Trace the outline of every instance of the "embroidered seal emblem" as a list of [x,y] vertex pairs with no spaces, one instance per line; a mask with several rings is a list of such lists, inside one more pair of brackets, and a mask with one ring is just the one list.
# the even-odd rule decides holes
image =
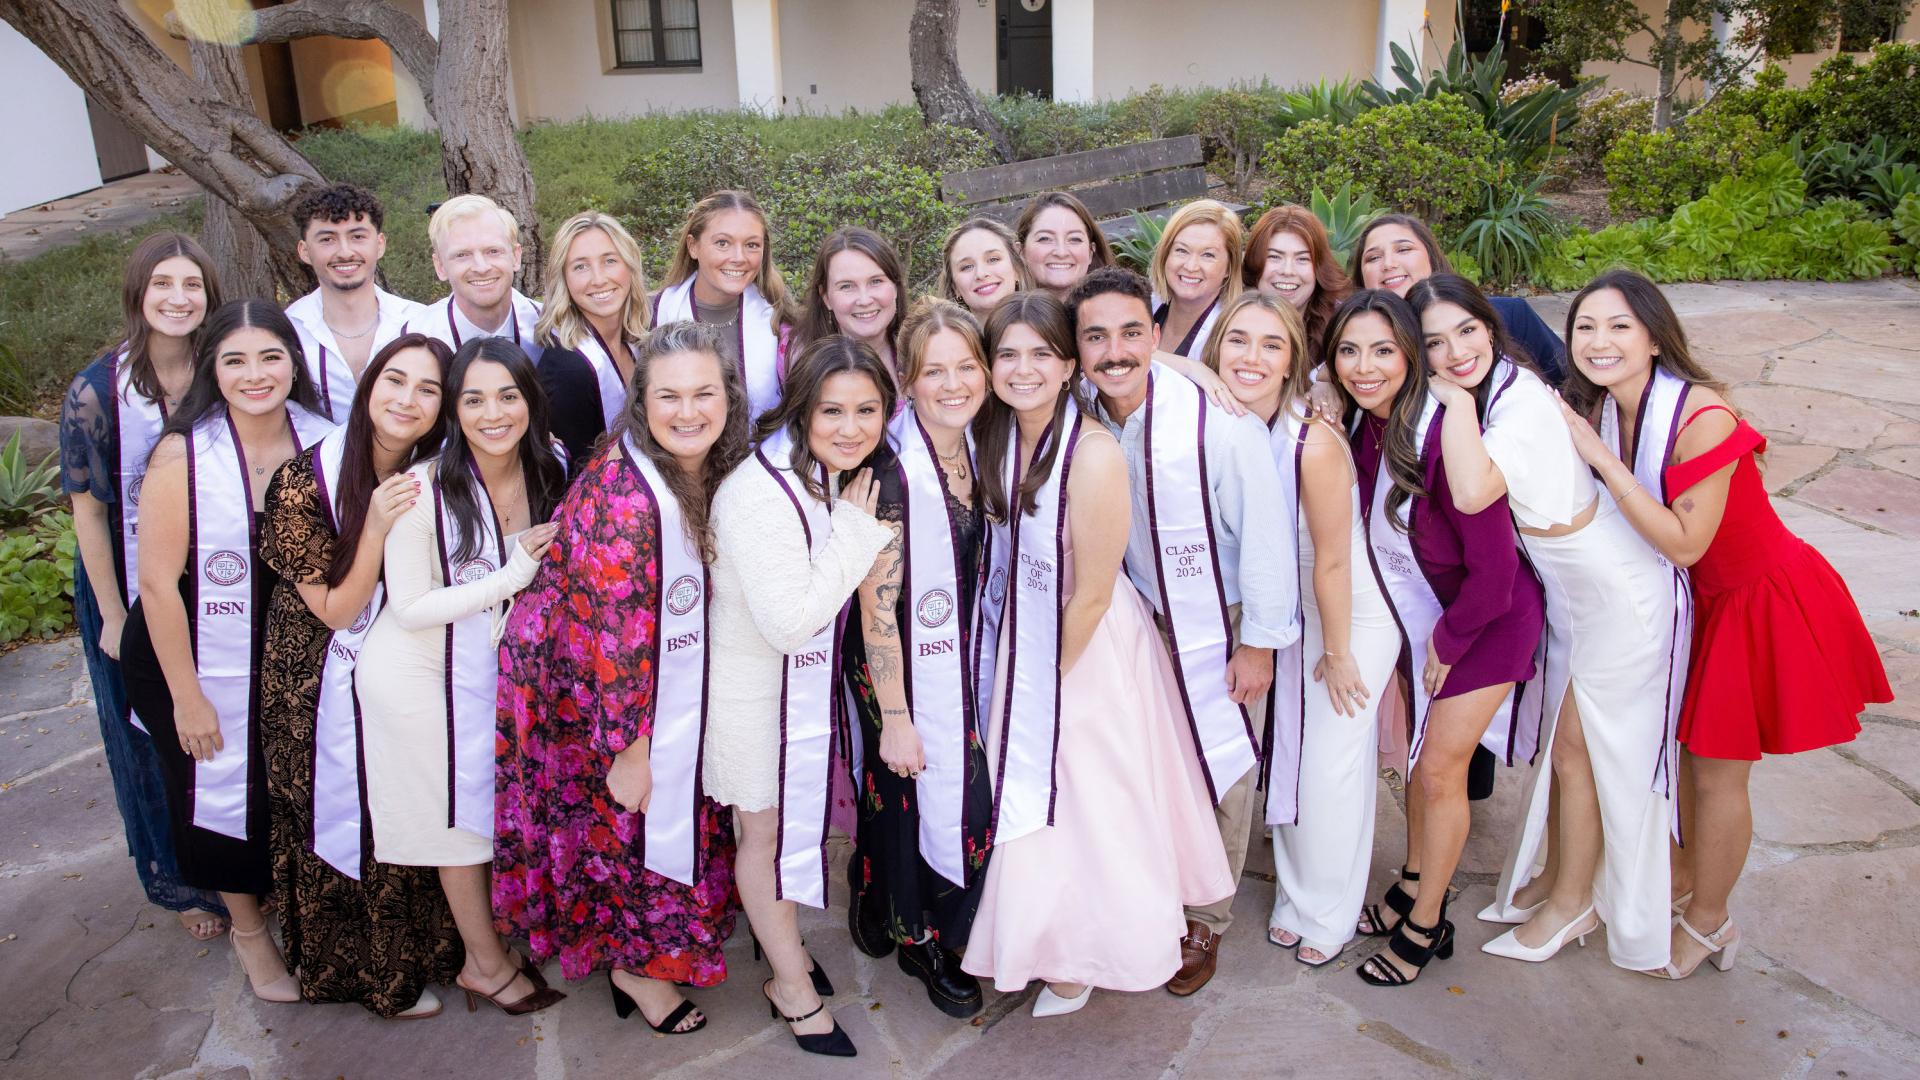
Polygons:
[[993,572],[989,585],[990,595],[996,604],[1004,600],[1006,593],[1006,572],[1004,568],[996,568]]
[[923,626],[931,629],[944,625],[952,616],[955,605],[952,596],[943,589],[935,589],[922,596],[916,607],[916,617]]
[[671,584],[666,594],[668,610],[676,616],[688,614],[698,602],[701,594],[701,584],[691,575],[682,575]]
[[493,565],[487,559],[475,557],[462,564],[455,572],[455,582],[459,584],[465,584],[480,580],[494,571]]
[[206,578],[219,586],[231,586],[246,578],[248,571],[247,559],[230,550],[221,550],[213,553],[207,558],[204,568]]

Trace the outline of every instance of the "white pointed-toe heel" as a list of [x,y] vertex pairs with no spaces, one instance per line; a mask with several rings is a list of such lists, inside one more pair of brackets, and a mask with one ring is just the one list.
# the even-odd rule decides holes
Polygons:
[[1083,1008],[1091,997],[1092,987],[1087,987],[1076,997],[1068,998],[1055,994],[1049,985],[1044,984],[1034,1003],[1032,1015],[1037,1018],[1065,1015],[1078,1011]]
[[1519,925],[1528,921],[1535,912],[1546,903],[1544,899],[1534,905],[1524,908],[1516,908],[1497,900],[1481,910],[1476,917],[1481,921],[1499,924]]
[[1575,940],[1584,948],[1585,938],[1600,927],[1594,905],[1590,904],[1585,910],[1564,926],[1547,941],[1537,948],[1526,947],[1516,939],[1517,930],[1511,930],[1484,944],[1481,949],[1488,954],[1536,963],[1549,960],[1561,950],[1570,938]]

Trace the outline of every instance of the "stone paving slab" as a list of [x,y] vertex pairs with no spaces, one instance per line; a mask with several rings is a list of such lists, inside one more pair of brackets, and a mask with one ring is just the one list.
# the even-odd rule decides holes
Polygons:
[[[440,990],[447,1012],[426,1022],[386,1023],[353,1006],[273,1006],[255,1001],[227,944],[190,941],[169,914],[145,904],[127,861],[78,652],[71,639],[0,654],[0,884],[0,1071],[10,1078],[539,1077],[963,1078],[1358,1077],[1799,1077],[1912,1080],[1920,1057],[1920,977],[1912,946],[1920,932],[1920,583],[1913,513],[1920,416],[1899,351],[1920,339],[1920,289],[1905,279],[1841,285],[1789,282],[1693,284],[1669,288],[1702,355],[1773,444],[1765,476],[1786,524],[1826,553],[1861,605],[1901,700],[1869,708],[1860,739],[1843,747],[1760,763],[1752,786],[1758,838],[1733,906],[1746,939],[1736,967],[1671,985],[1611,966],[1603,931],[1544,965],[1487,957],[1479,947],[1505,928],[1478,923],[1508,845],[1526,770],[1502,770],[1494,799],[1477,805],[1453,909],[1459,952],[1410,989],[1370,989],[1353,972],[1381,941],[1358,940],[1333,964],[1312,971],[1264,941],[1273,863],[1258,828],[1214,983],[1193,998],[1100,992],[1074,1017],[1039,1022],[1029,1015],[1031,993],[989,994],[985,1011],[970,1024],[941,1016],[893,960],[862,957],[846,941],[842,905],[800,914],[809,944],[840,989],[832,1009],[862,1051],[850,1062],[801,1055],[759,997],[767,965],[753,960],[744,933],[727,946],[728,981],[694,995],[711,1019],[698,1035],[665,1037],[613,1016],[603,979],[567,985],[568,1001],[533,1018],[467,1011],[456,990]],[[1395,784],[1379,784],[1372,891],[1383,889],[1404,854],[1404,825]],[[1563,321],[1565,296],[1534,301],[1553,326]]]
[[180,211],[205,196],[197,183],[179,172],[160,171],[126,177],[90,191],[0,216],[0,257],[23,261],[103,231],[125,230],[156,217]]

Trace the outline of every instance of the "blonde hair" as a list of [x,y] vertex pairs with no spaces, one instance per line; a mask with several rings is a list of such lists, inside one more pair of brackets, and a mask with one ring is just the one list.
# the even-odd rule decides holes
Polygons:
[[939,296],[928,296],[915,303],[905,318],[896,343],[896,363],[900,372],[900,384],[903,389],[910,386],[922,373],[925,353],[931,340],[941,332],[951,330],[959,333],[966,341],[975,358],[985,367],[988,363],[985,352],[984,332],[978,319],[962,304]]
[[436,209],[429,220],[428,229],[431,246],[436,253],[440,250],[447,234],[456,223],[485,214],[495,215],[513,244],[521,242],[518,222],[511,213],[486,196],[468,193],[449,198]]
[[567,219],[556,231],[548,253],[546,272],[546,294],[542,312],[535,329],[535,340],[553,342],[565,348],[577,348],[589,334],[589,327],[567,285],[565,269],[572,244],[588,231],[597,229],[605,235],[630,273],[631,287],[621,319],[623,333],[627,338],[637,339],[646,335],[649,329],[650,306],[639,245],[616,219],[602,212],[589,210]]
[[702,236],[714,217],[723,212],[736,210],[752,214],[759,220],[765,235],[762,261],[754,283],[773,310],[772,329],[777,335],[782,324],[794,321],[794,303],[774,260],[770,223],[764,211],[750,193],[739,190],[722,190],[710,194],[692,207],[676,238],[665,282],[665,288],[678,285],[693,277],[699,268],[689,249],[689,242]]
[[937,295],[964,305],[966,300],[959,295],[951,270],[954,247],[961,238],[974,231],[987,231],[1000,240],[1007,251],[1015,276],[1014,291],[1031,289],[1031,282],[1018,238],[1012,229],[1002,221],[987,216],[975,216],[964,221],[949,232],[943,243],[943,254],[935,289]]
[[1304,319],[1289,301],[1257,291],[1247,290],[1225,303],[1202,350],[1201,359],[1210,370],[1220,374],[1220,351],[1232,323],[1241,311],[1257,306],[1277,316],[1282,322],[1289,344],[1288,370],[1284,373],[1280,400],[1282,405],[1305,395],[1310,385],[1315,358],[1310,350]]
[[1238,215],[1220,202],[1210,199],[1200,199],[1182,206],[1169,218],[1152,255],[1149,266],[1149,278],[1153,292],[1163,300],[1170,299],[1171,295],[1165,267],[1176,239],[1182,231],[1193,225],[1208,224],[1218,227],[1223,234],[1227,266],[1222,285],[1221,303],[1229,303],[1238,297],[1242,289],[1240,266],[1244,244],[1244,229]]

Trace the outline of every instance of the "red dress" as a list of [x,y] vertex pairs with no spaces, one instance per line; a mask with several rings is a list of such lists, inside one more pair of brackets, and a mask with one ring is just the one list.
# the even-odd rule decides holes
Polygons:
[[[1696,756],[1757,761],[1763,754],[1795,753],[1853,740],[1861,728],[1856,717],[1868,703],[1893,700],[1880,657],[1845,583],[1819,552],[1786,528],[1769,502],[1753,454],[1765,451],[1766,439],[1743,420],[1729,437],[1710,451],[1665,469],[1665,488],[1673,499],[1736,459],[1721,524],[1706,552],[1691,569],[1695,614],[1692,653],[1678,737]],[[1709,406],[1688,417],[1690,421],[1720,406]]]

